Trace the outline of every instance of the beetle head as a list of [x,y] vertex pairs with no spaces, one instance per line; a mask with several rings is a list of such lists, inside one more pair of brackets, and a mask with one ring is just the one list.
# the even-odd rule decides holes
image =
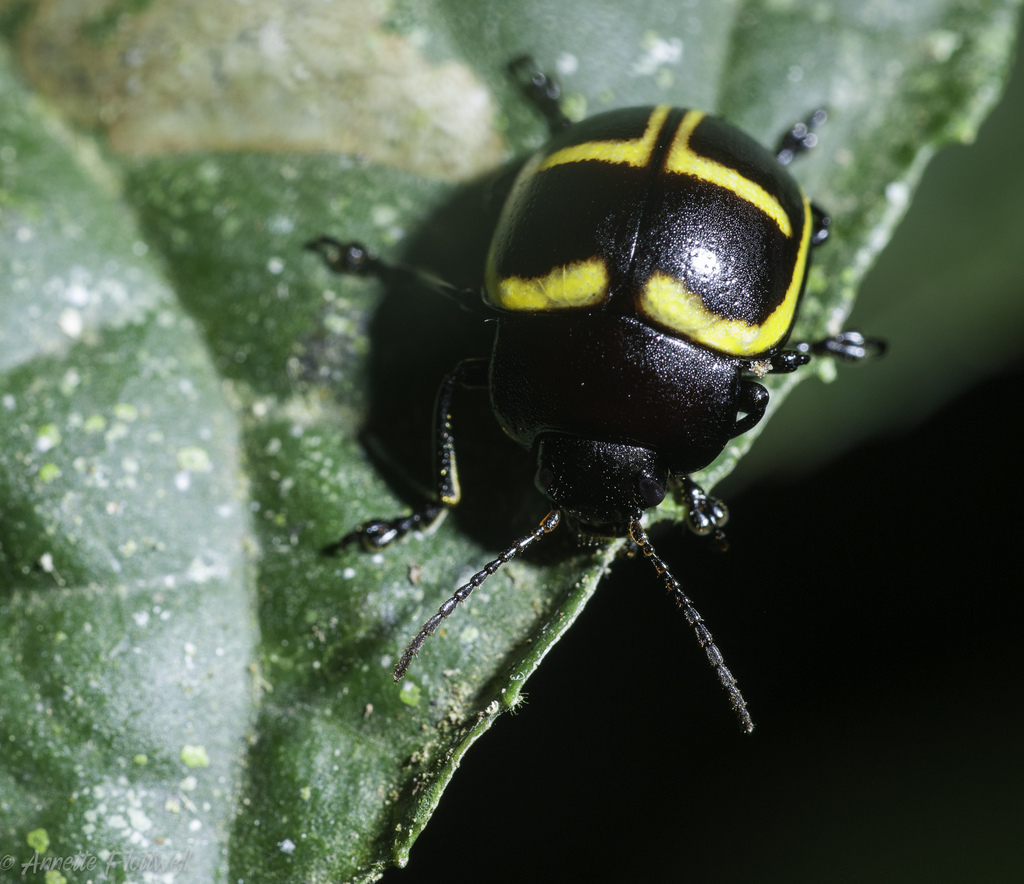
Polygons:
[[564,434],[548,433],[539,438],[536,485],[565,515],[572,526],[581,534],[598,537],[616,537],[628,534],[631,524],[641,517],[643,511],[660,503],[666,495],[669,471],[662,458],[649,449],[631,445],[590,440]]

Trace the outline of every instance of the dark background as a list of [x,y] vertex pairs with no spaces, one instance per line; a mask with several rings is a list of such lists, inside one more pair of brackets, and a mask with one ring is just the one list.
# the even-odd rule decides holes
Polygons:
[[[975,146],[947,149],[932,163],[906,221],[866,283],[854,318],[863,329],[889,337],[892,350],[883,364],[841,370],[838,387],[805,382],[720,492],[731,504],[730,552],[722,556],[676,529],[657,529],[653,539],[707,620],[747,698],[758,729],[744,737],[691,632],[643,562],[623,561],[528,684],[528,702],[474,745],[403,870],[388,871],[385,881],[662,880],[788,882],[996,882],[1024,880],[1024,735],[1021,548],[1021,447],[1018,439],[1023,395],[1020,234],[1004,222],[1024,211],[1024,81],[1020,69]],[[858,398],[876,404],[882,426],[866,427],[843,405]]]
[[730,552],[716,556],[697,540],[673,541],[662,532],[654,538],[709,623],[746,696],[758,728],[745,737],[690,631],[642,562],[623,562],[528,684],[528,701],[518,714],[506,717],[473,748],[413,851],[408,869],[388,872],[388,882],[558,880],[1003,882],[1019,880],[1024,867],[1024,786],[1021,625],[1024,620],[1019,551],[1020,470],[1009,469],[1006,481],[979,487],[953,466],[978,457],[1014,465],[1021,449],[1006,428],[1007,402],[1020,397],[1021,365],[973,390],[912,433],[869,445],[803,481],[748,493],[734,500]]

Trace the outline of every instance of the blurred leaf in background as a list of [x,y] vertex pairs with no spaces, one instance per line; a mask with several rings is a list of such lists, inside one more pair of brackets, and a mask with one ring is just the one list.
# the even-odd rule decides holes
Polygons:
[[[0,402],[0,571],[2,586],[0,829],[6,854],[28,858],[44,830],[50,856],[135,850],[166,860],[189,855],[176,880],[366,880],[405,860],[469,746],[521,697],[522,684],[582,609],[614,555],[562,545],[508,565],[425,648],[400,691],[390,681],[395,654],[451,590],[545,511],[531,484],[532,464],[494,431],[485,400],[467,394],[458,414],[466,505],[431,536],[411,539],[385,555],[320,556],[317,550],[364,518],[401,512],[429,482],[429,408],[438,379],[461,357],[487,354],[486,330],[425,294],[329,277],[301,247],[318,232],[359,237],[384,254],[409,258],[465,286],[477,286],[489,229],[516,157],[543,141],[543,126],[503,74],[506,61],[526,49],[561,76],[574,116],[637,103],[670,102],[718,111],[766,143],[819,105],[832,113],[822,146],[795,170],[806,190],[834,216],[833,239],[814,269],[798,335],[842,327],[856,288],[902,216],[928,159],[941,144],[970,139],[1002,90],[1020,7],[1016,2],[792,3],[585,3],[408,2],[103,4],[0,2],[5,48],[0,64]],[[1020,268],[1000,243],[1019,241],[1021,218],[1008,178],[991,194],[979,177],[932,210],[946,230],[909,243],[899,267],[919,267],[924,243],[944,242],[963,261],[890,287],[876,323],[859,323],[900,343],[890,361],[826,391],[847,424],[816,410],[781,447],[803,462],[827,448],[824,429],[847,441],[887,413],[924,412],[972,375],[1003,364],[1018,345],[1020,298],[986,302],[990,292],[1019,292]],[[1002,241],[963,222],[970,211],[999,216]],[[731,472],[749,439],[706,472],[710,483]],[[957,349],[967,327],[986,347]],[[775,407],[796,378],[775,387]]]

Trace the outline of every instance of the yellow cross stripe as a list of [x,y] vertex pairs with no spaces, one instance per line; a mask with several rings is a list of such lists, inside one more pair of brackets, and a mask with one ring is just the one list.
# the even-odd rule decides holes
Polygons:
[[643,314],[672,330],[706,346],[731,355],[742,357],[756,356],[769,350],[781,341],[792,324],[802,287],[810,243],[811,218],[809,202],[804,199],[805,216],[803,237],[791,279],[783,300],[768,318],[757,326],[740,320],[723,317],[706,308],[698,294],[689,290],[681,280],[657,272],[652,275],[639,296],[639,308]]
[[688,111],[678,129],[669,153],[666,169],[674,173],[690,175],[730,190],[742,199],[754,205],[772,219],[787,238],[792,236],[792,228],[790,219],[778,200],[759,185],[726,166],[695,153],[689,146],[689,140],[694,130],[705,115],[702,111]]
[[560,149],[549,156],[539,165],[537,172],[559,165],[591,160],[642,167],[649,163],[660,130],[670,110],[669,106],[659,106],[652,112],[643,135],[638,139],[594,141],[573,145]]
[[784,308],[790,305],[781,305],[762,325],[752,325],[741,320],[722,317],[706,308],[698,295],[688,290],[684,282],[656,272],[649,280],[640,297],[642,310],[646,315],[675,332],[721,352],[740,357],[763,353],[777,343],[788,330],[793,312]]
[[596,306],[603,301],[609,287],[609,274],[602,260],[597,258],[556,267],[546,276],[533,278],[507,277],[499,280],[494,278],[488,288],[495,294],[498,306],[508,310],[525,312],[570,309]]

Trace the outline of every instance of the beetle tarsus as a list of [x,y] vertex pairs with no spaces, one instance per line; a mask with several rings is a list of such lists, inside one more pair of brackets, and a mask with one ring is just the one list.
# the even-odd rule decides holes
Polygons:
[[814,247],[820,246],[828,240],[830,233],[831,218],[819,207],[812,203],[811,206],[812,219],[814,224],[811,237],[811,245]]
[[532,56],[526,54],[514,59],[509,65],[509,70],[526,96],[544,117],[552,134],[558,133],[572,124],[561,108],[561,87],[555,79],[541,70]]
[[320,553],[327,556],[335,555],[348,545],[359,542],[369,551],[376,551],[384,548],[414,530],[426,530],[434,526],[448,508],[440,504],[431,503],[406,516],[388,520],[378,519],[366,522],[336,541],[321,548]]
[[803,121],[796,123],[781,139],[775,149],[776,158],[781,165],[787,166],[799,155],[815,147],[819,141],[815,130],[827,121],[827,112],[823,109],[817,109]]
[[720,499],[710,496],[695,482],[686,476],[682,481],[682,491],[688,510],[685,522],[690,531],[699,536],[713,536],[719,546],[725,543],[724,525],[728,522],[729,516],[728,508]]
[[311,240],[304,245],[305,249],[319,254],[329,269],[336,273],[350,275],[368,275],[379,272],[379,263],[361,243],[354,241],[345,243],[325,235]]
[[773,373],[782,374],[791,373],[812,361],[810,352],[801,352],[797,350],[783,350],[773,356],[770,360],[770,371]]
[[855,363],[877,358],[885,354],[888,345],[883,339],[867,337],[855,330],[848,330],[828,338],[813,342],[800,342],[795,345],[796,352],[808,355],[826,355],[845,362]]

